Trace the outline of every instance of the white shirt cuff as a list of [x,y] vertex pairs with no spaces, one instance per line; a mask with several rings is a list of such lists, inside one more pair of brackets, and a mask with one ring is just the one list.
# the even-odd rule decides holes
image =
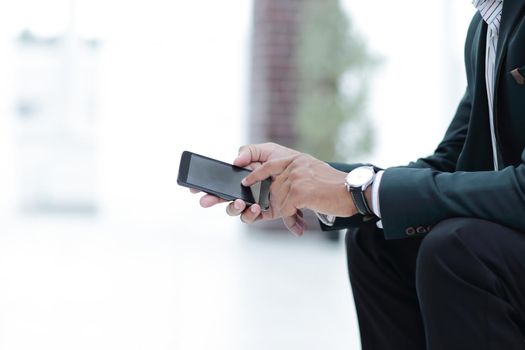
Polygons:
[[315,213],[316,215],[321,222],[327,226],[333,226],[335,222],[336,218],[336,216],[323,214],[316,212]]
[[379,202],[379,189],[382,176],[384,172],[385,171],[378,171],[376,175],[375,176],[372,186],[372,210],[375,215],[380,218],[381,218],[381,214]]
[[[374,179],[372,186],[372,210],[377,217],[381,219],[381,214],[379,200],[379,191],[381,179],[384,172],[385,171],[378,171]],[[378,228],[383,228],[381,220],[380,222],[379,220],[376,224]]]

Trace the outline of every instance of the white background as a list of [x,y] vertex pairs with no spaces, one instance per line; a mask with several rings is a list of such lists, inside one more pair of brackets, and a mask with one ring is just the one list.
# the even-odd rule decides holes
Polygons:
[[[0,349],[320,349],[358,349],[358,331],[346,273],[344,247],[310,235],[300,240],[280,234],[270,235],[243,230],[237,221],[225,216],[221,207],[206,211],[198,207],[198,198],[176,185],[179,155],[186,149],[228,161],[234,159],[238,146],[245,142],[251,3],[245,0],[221,2],[205,0],[77,1],[74,9],[68,0],[13,0],[0,3],[0,144]],[[17,55],[13,41],[24,27],[43,35],[58,35],[68,27],[73,17],[79,37],[100,37],[98,109],[96,125],[96,168],[94,172],[99,210],[97,217],[24,216],[16,209],[18,185],[13,92]],[[372,50],[383,58],[383,63],[374,76],[368,114],[375,125],[378,143],[370,160],[381,166],[402,164],[432,151],[441,137],[465,88],[462,52],[463,39],[473,10],[469,1],[343,1]]]

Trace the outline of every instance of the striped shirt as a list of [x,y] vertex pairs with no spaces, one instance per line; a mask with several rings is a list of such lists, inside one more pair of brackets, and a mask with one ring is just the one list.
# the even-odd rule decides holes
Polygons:
[[493,107],[494,97],[495,79],[496,73],[495,69],[497,45],[499,37],[499,30],[501,21],[501,17],[503,5],[503,0],[473,0],[473,4],[479,12],[488,26],[487,33],[485,71],[486,84],[490,126],[493,157],[494,169],[499,171],[497,144],[494,123],[494,105]]

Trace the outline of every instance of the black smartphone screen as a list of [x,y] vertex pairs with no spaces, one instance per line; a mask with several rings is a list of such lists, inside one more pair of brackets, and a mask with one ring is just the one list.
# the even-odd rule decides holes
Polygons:
[[181,185],[198,189],[218,196],[225,199],[230,200],[239,198],[250,204],[259,203],[265,210],[269,204],[269,199],[268,199],[270,180],[257,183],[247,188],[241,184],[242,179],[252,171],[190,152],[184,152],[181,161],[181,166],[179,170],[179,177],[178,181]]
[[191,184],[207,186],[209,189],[227,194],[237,198],[245,198],[251,203],[255,203],[255,199],[249,188],[241,185],[241,180],[251,172],[247,170],[212,161],[194,154],[192,154],[188,171],[187,182]]

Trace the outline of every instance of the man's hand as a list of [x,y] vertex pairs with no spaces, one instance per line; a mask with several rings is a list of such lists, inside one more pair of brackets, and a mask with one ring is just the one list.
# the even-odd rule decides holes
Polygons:
[[[239,150],[239,155],[232,164],[254,170],[259,167],[265,162],[300,154],[299,152],[273,143],[267,143],[263,144],[242,146]],[[272,209],[262,212],[259,205],[255,204],[248,207],[244,201],[238,199],[228,204],[226,211],[229,216],[240,216],[241,221],[245,223],[252,223],[259,220],[265,220],[279,217]],[[282,218],[286,226],[289,230],[298,235],[302,234],[307,227],[302,218],[302,212],[298,210],[297,214],[290,218]],[[205,194],[200,200],[200,205],[206,209],[220,203],[226,202],[225,200],[209,194]],[[192,189],[191,193],[199,193],[198,190]]]
[[[296,235],[302,235],[307,228],[301,209],[310,209],[320,213],[344,217],[348,217],[357,214],[357,210],[344,185],[346,174],[311,156],[273,143],[267,143],[256,145],[247,145],[240,148],[239,155],[233,164],[242,167],[246,167],[254,171],[243,180],[243,185],[248,186],[272,176],[273,181],[270,190],[270,209],[262,212],[259,205],[255,204],[248,207],[244,201],[238,199],[230,203],[225,210],[229,216],[240,216],[242,223],[252,223],[259,220],[267,220],[282,218],[286,227]],[[207,208],[226,201],[210,194],[206,194],[201,198],[200,203],[202,207]],[[192,190],[193,194],[200,191]]]
[[273,215],[288,218],[296,216],[304,207],[321,213],[343,217],[347,217],[358,214],[352,199],[344,186],[346,174],[311,156],[304,154],[295,154],[287,157],[270,160],[261,165],[243,180],[243,185],[248,186],[272,176],[273,180],[270,190],[271,194],[271,209]]

